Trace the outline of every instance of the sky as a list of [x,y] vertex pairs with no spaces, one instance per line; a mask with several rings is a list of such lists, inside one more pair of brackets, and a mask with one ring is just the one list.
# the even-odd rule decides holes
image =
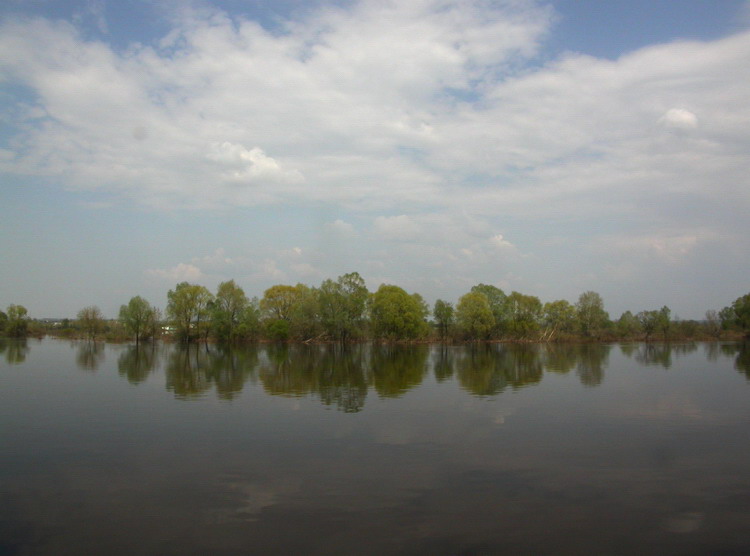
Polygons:
[[22,303],[33,317],[73,317],[84,306],[96,305],[110,318],[135,294],[163,309],[168,291],[183,280],[215,289],[220,282],[233,278],[252,298],[274,284],[318,284],[348,272],[359,271],[372,291],[385,282],[419,293],[431,304],[438,298],[454,302],[478,282],[551,300],[575,301],[583,291],[599,292],[611,316],[668,306],[675,317],[701,319],[707,310],[722,308],[750,290],[750,3],[736,0],[409,0],[205,0],[5,0],[0,6],[0,308]]

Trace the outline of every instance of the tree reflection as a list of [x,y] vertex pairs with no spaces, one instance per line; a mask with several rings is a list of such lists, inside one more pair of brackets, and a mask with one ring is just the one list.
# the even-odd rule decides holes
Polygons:
[[580,346],[573,344],[548,344],[544,351],[544,366],[546,371],[564,374],[569,372],[575,368],[579,359]]
[[187,399],[200,397],[214,386],[220,399],[233,399],[243,388],[245,383],[252,375],[257,365],[257,348],[253,346],[241,349],[227,346],[215,346],[191,344],[174,345],[168,356],[165,368],[167,390],[172,391],[178,399]]
[[98,370],[99,366],[103,361],[105,356],[105,343],[101,342],[87,341],[83,341],[78,343],[76,362],[80,369],[88,371],[94,371]]
[[229,345],[220,345],[209,352],[209,376],[216,388],[217,394],[220,399],[231,400],[239,394],[248,380],[254,381],[258,362],[258,351],[257,346],[233,347]]
[[357,412],[363,408],[368,389],[366,373],[368,359],[366,345],[342,345],[300,346],[274,345],[266,349],[266,361],[260,364],[259,377],[266,391],[273,395],[294,396],[317,395],[324,405],[333,405],[345,412]]
[[361,346],[334,345],[326,347],[321,355],[321,363],[318,368],[321,401],[326,405],[331,405],[335,404],[337,408],[345,412],[359,412],[364,406],[368,389],[365,375],[366,363],[365,353]]
[[477,345],[469,347],[457,360],[457,377],[462,387],[473,394],[479,396],[491,396],[502,392],[507,386],[507,380],[505,376],[499,369],[499,361],[490,345]]
[[736,370],[743,374],[750,380],[750,344],[746,341],[737,346],[737,353],[734,365]]
[[212,386],[208,376],[207,368],[208,351],[206,346],[195,344],[175,345],[168,356],[165,369],[167,390],[173,392],[179,399],[187,399],[198,397]]
[[586,386],[598,386],[603,382],[604,374],[604,370],[608,364],[609,353],[611,349],[611,345],[595,344],[584,344],[579,346],[579,359],[576,371],[581,383]]
[[442,344],[436,348],[436,352],[433,361],[433,372],[435,377],[438,382],[443,382],[454,376],[455,364],[455,350],[444,344]]
[[397,397],[421,383],[427,371],[427,363],[429,352],[429,347],[424,345],[373,345],[370,365],[369,382],[375,389],[381,397]]
[[479,396],[491,396],[501,393],[509,386],[515,389],[540,382],[543,375],[543,369],[539,345],[527,344],[510,344],[508,345],[477,345],[469,347],[457,361],[457,376],[462,387],[473,394]]
[[[248,381],[259,382],[268,394],[291,397],[314,396],[324,405],[346,412],[357,412],[363,410],[370,388],[381,397],[398,397],[421,384],[430,371],[437,382],[456,380],[465,391],[477,396],[495,396],[509,389],[517,389],[540,383],[545,371],[558,374],[574,372],[583,386],[597,386],[603,383],[612,345],[593,344],[475,344],[471,346],[367,344],[229,346],[202,345],[130,346],[119,354],[118,373],[133,384],[142,383],[164,358],[165,362],[166,388],[180,399],[197,398],[214,388],[220,399],[234,399]],[[699,347],[697,343],[675,344],[629,344],[624,353],[630,353],[639,364],[670,367],[674,358],[694,353]],[[750,347],[746,344],[709,344],[706,357],[734,356],[736,369],[750,378]],[[85,369],[96,369],[104,356],[103,345],[90,342],[78,343],[78,365]],[[0,342],[0,351],[9,359],[20,360],[28,350],[22,342]]]
[[663,344],[645,343],[640,345],[635,354],[635,360],[642,365],[647,366],[661,366],[666,369],[670,368],[672,364],[672,347],[668,344]]
[[6,362],[11,365],[24,363],[30,350],[27,339],[25,338],[11,339],[0,337],[0,354],[4,354]]
[[159,349],[156,343],[144,344],[138,344],[128,346],[120,355],[118,359],[118,373],[125,378],[132,384],[138,384],[144,381],[154,370],[157,362]]

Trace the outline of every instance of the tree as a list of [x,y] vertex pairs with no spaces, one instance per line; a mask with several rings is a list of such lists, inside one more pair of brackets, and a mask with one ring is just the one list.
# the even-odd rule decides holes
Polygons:
[[558,300],[545,303],[542,309],[542,322],[546,329],[543,339],[552,340],[556,334],[562,332],[567,333],[572,332],[576,321],[576,315],[575,308],[566,300]]
[[217,338],[222,341],[226,341],[230,342],[235,341],[238,337],[239,328],[246,311],[250,303],[242,288],[237,285],[232,279],[219,284],[212,306],[212,325]]
[[667,306],[663,306],[659,311],[658,318],[658,328],[662,331],[665,340],[667,339],[671,325],[671,316],[670,318],[671,310]]
[[715,338],[719,338],[721,331],[721,323],[717,311],[713,310],[708,310],[705,314],[705,329],[707,333]]
[[156,307],[152,307],[145,299],[139,296],[132,297],[127,305],[121,305],[119,313],[119,320],[127,332],[135,337],[136,345],[142,340],[156,336],[159,318],[159,311]]
[[641,331],[641,325],[637,317],[629,310],[624,312],[615,324],[617,335],[622,338],[627,338],[639,334]]
[[725,326],[734,326],[746,334],[750,334],[750,293],[736,299],[731,306],[723,308],[720,315]]
[[8,317],[6,313],[0,310],[0,333],[2,333],[5,331],[8,321]]
[[24,306],[12,304],[7,307],[7,312],[6,316],[7,320],[5,327],[6,334],[11,337],[26,337],[28,330],[28,324],[29,320],[27,314],[27,310]]
[[289,322],[291,335],[296,338],[306,341],[314,338],[320,334],[321,327],[320,323],[318,294],[316,289],[300,283],[295,286],[296,296],[292,309]]
[[175,327],[178,338],[182,341],[188,342],[207,333],[208,325],[209,305],[212,301],[212,294],[203,286],[190,284],[185,281],[177,285],[174,290],[168,291],[167,315]]
[[258,334],[260,330],[260,311],[258,297],[254,297],[248,304],[241,314],[239,323],[236,330],[237,337],[246,339],[255,338]]
[[445,339],[453,325],[454,319],[454,310],[453,305],[440,299],[439,299],[434,303],[433,314],[436,325],[437,325],[441,339]]
[[581,294],[576,304],[576,314],[579,326],[581,331],[584,336],[596,336],[610,319],[603,307],[603,301],[601,297],[597,292],[588,291]]
[[429,328],[426,322],[425,306],[422,299],[409,294],[399,286],[382,284],[377,291],[370,297],[370,311],[372,326],[377,337],[391,339],[414,339],[427,335]]
[[303,284],[297,284],[296,286],[282,285],[275,285],[265,291],[264,296],[260,301],[260,306],[263,315],[264,323],[270,336],[277,340],[284,340],[290,337],[295,337],[306,340],[312,338],[318,333],[319,315],[317,294],[315,290]]
[[265,317],[270,320],[283,320],[287,321],[291,320],[292,311],[297,300],[297,290],[294,286],[286,285],[274,285],[266,290],[263,297],[260,301],[260,307],[263,312]]
[[495,319],[488,299],[486,294],[471,290],[472,291],[462,296],[459,300],[456,309],[456,318],[458,325],[464,333],[471,339],[487,339],[495,326]]
[[317,291],[321,323],[326,333],[331,338],[343,341],[362,335],[369,293],[361,276],[354,272],[338,277],[336,282],[329,279],[324,281]]
[[77,320],[80,327],[89,339],[93,339],[104,329],[104,321],[100,309],[96,306],[87,306],[80,310],[77,315]]
[[642,328],[646,336],[645,340],[648,340],[653,332],[658,328],[660,317],[659,311],[651,310],[647,311],[642,311],[637,314],[636,317]]
[[542,311],[542,305],[540,301],[537,297],[522,294],[514,291],[506,298],[506,305],[509,318],[508,327],[510,333],[519,338],[523,338],[532,334],[538,330]]
[[507,303],[507,296],[501,289],[495,286],[481,283],[472,287],[470,291],[473,293],[480,293],[486,296],[493,318],[493,328],[491,332],[494,336],[499,337],[504,333],[507,326],[509,317]]

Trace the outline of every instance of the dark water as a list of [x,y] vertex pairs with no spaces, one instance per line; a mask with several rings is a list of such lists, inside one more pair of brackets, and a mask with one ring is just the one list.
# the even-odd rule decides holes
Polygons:
[[133,346],[62,342],[49,340],[0,343],[0,554],[287,554],[425,554],[430,555],[539,554],[750,554],[750,348],[743,344],[426,347],[259,347],[228,351],[213,347]]

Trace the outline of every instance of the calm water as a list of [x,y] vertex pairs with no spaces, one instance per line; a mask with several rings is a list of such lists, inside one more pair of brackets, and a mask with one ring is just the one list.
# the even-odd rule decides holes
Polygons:
[[573,346],[385,347],[260,347],[229,351],[199,345],[187,350],[167,345],[140,347],[45,340],[0,343],[0,554],[416,554],[439,555],[500,554],[750,554],[750,346],[738,344]]

